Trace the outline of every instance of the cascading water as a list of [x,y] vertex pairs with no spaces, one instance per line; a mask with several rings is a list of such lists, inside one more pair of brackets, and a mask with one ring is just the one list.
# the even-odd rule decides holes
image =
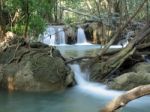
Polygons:
[[99,83],[89,82],[91,81],[86,80],[88,76],[87,75],[86,73],[81,72],[80,66],[77,64],[74,64],[70,65],[70,66],[73,71],[75,75],[75,79],[79,88],[82,90],[84,90],[84,92],[89,93],[93,95],[102,95],[104,96],[115,97],[120,95],[124,92],[118,91],[108,90],[106,86]]
[[64,33],[63,28],[58,28],[58,43],[62,45],[65,45],[66,44],[65,37],[65,31]]
[[118,42],[118,46],[121,45],[122,47],[126,47],[128,44],[129,43],[127,39],[123,39]]
[[121,47],[126,47],[128,44],[130,39],[131,41],[135,35],[135,32],[134,31],[131,31],[127,32],[127,33],[124,37],[124,38],[119,41],[118,44],[119,45],[123,46]]
[[77,31],[77,44],[83,44],[87,43],[86,37],[84,31],[80,26]]
[[55,45],[56,36],[55,32],[56,33],[55,29],[54,28],[49,26],[44,33],[43,36],[42,42],[49,45]]

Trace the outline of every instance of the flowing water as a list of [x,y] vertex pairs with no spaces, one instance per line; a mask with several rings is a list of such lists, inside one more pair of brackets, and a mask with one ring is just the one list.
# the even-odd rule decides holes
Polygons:
[[[120,91],[108,90],[106,86],[99,83],[91,82],[89,82],[88,77],[88,73],[84,72],[82,72],[79,65],[77,64],[72,64],[70,66],[74,73],[77,84],[76,86],[69,89],[63,91],[51,92],[40,92],[36,93],[32,92],[17,92],[9,93],[4,91],[0,91],[0,112],[99,112],[99,110],[103,108],[109,101],[123,93],[123,91]],[[97,55],[97,53],[102,46],[96,45],[89,45],[85,44],[87,45],[70,45],[56,46],[57,49],[59,49],[63,56],[68,57],[77,57],[86,55],[93,56]],[[150,112],[150,96],[146,96],[139,99],[135,100],[131,102],[120,111],[122,112]],[[54,36],[50,39],[48,38],[50,34],[46,33],[45,34],[44,43],[48,43],[52,40],[51,44],[55,45],[54,37],[56,36]],[[122,47],[120,46],[112,46],[110,50],[113,49],[119,49]],[[54,33],[54,29],[49,27],[49,31]]]
[[58,28],[58,44],[63,45],[67,44],[66,43],[65,38],[65,31],[64,33],[63,28]]
[[41,42],[42,42],[48,45],[54,45],[52,46],[57,45],[65,45],[66,43],[65,36],[65,32],[64,32],[62,27],[57,27],[49,26],[45,29],[47,30],[43,33],[44,34],[40,36],[41,40]]
[[[119,91],[109,90],[108,90],[105,85],[88,81],[88,73],[82,72],[79,65],[77,64],[72,64],[74,65],[70,65],[75,74],[75,77],[78,84],[74,87],[71,88],[67,90],[55,92],[41,92],[37,93],[19,92],[9,93],[4,91],[0,91],[0,112],[99,112],[99,110],[103,108],[107,103],[115,97],[123,93]],[[149,112],[150,106],[150,97],[147,96],[133,101],[129,103],[126,107],[123,108],[121,112]],[[75,53],[78,49],[82,50],[83,55],[86,55],[88,49],[89,50],[88,55],[89,55],[94,52],[89,52],[99,48],[99,46],[95,45],[96,46],[90,45],[92,46],[76,46],[68,47],[61,47],[61,51],[64,48],[64,50],[62,53],[68,52],[68,56],[69,55],[69,51],[74,50]],[[77,56],[81,55],[77,51],[76,56]]]
[[46,27],[46,31],[43,33],[43,37],[41,41],[46,44],[49,45],[55,45],[56,41],[55,43],[56,38],[56,34],[54,33],[56,33],[55,28],[54,28],[50,26],[49,25],[47,29]]
[[90,44],[88,43],[87,42],[86,37],[84,31],[80,26],[77,31],[77,44],[87,44],[85,43]]
[[81,72],[81,70],[79,64],[73,64],[71,65],[70,66],[72,70],[73,70],[75,75],[75,79],[77,83],[79,88],[83,91],[89,94],[90,94],[101,97],[101,96],[108,97],[113,98],[111,97],[116,97],[122,94],[124,92],[119,91],[107,90],[107,87],[106,86],[99,83],[93,82],[89,82],[88,77],[88,73]]
[[[102,96],[94,96],[91,94],[87,94],[87,93],[76,86],[76,87],[70,89],[65,91],[55,92],[38,93],[34,93],[16,92],[11,94],[6,92],[0,92],[0,112],[98,112],[107,102],[111,100],[111,98]],[[143,97],[143,98],[134,101],[130,103],[124,108],[122,112],[149,112],[149,104],[150,106],[149,100],[147,97]]]

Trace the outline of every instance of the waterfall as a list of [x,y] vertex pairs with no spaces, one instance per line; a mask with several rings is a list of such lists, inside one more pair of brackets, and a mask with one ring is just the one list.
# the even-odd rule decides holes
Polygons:
[[118,45],[122,45],[122,47],[126,47],[128,45],[129,41],[131,41],[135,35],[135,32],[134,31],[131,31],[127,32],[127,33],[124,37],[124,38],[119,41],[118,44]]
[[77,44],[82,44],[87,43],[86,37],[84,31],[80,26],[77,31]]
[[70,65],[70,66],[73,71],[75,75],[75,77],[77,84],[83,86],[81,85],[86,85],[88,82],[84,79],[87,77],[85,73],[81,72],[80,67],[78,64],[72,64],[74,65]]
[[128,40],[124,39],[123,39],[119,41],[118,44],[119,45],[123,46],[121,47],[126,47],[128,44],[129,43]]
[[64,45],[66,44],[65,37],[65,31],[64,33],[63,28],[58,28],[58,43]]
[[42,42],[49,45],[55,45],[56,37],[56,33],[55,35],[56,32],[54,28],[49,26],[44,33],[43,36]]
[[108,90],[106,86],[99,83],[93,82],[88,81],[87,78],[88,80],[87,76],[88,78],[87,74],[81,71],[79,64],[73,64],[69,66],[71,67],[71,68],[74,73],[76,82],[77,82],[78,87],[82,90],[84,90],[84,92],[89,93],[93,95],[100,95],[112,97],[116,96],[115,97],[120,95],[123,93],[119,91]]

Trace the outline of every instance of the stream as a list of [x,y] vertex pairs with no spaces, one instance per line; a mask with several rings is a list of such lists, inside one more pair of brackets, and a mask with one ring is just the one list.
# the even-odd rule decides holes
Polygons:
[[[54,92],[17,92],[9,93],[5,91],[1,91],[0,94],[0,112],[99,112],[99,110],[103,108],[106,104],[114,98],[122,94],[123,92],[124,91],[120,91],[108,90],[106,86],[102,84],[93,82],[90,82],[88,78],[88,73],[85,72],[85,73],[81,71],[79,64],[72,64],[68,66],[70,66],[75,75],[75,79],[77,83],[77,85],[73,87],[66,90]],[[71,57],[89,56],[93,56],[97,55],[98,52],[101,47],[100,45],[94,45],[87,43],[84,39],[78,40],[80,42],[74,45],[66,45],[64,39],[63,39],[58,41],[62,43],[62,45],[56,45],[56,48],[60,51],[63,56],[68,58]],[[150,112],[150,96],[146,96],[132,101],[123,108],[122,107],[121,112]],[[53,36],[49,39],[50,38],[47,38],[49,34],[47,32],[43,34],[47,37],[41,41],[47,44],[49,44],[48,40],[52,42],[49,43],[53,45],[55,44],[55,36]],[[119,49],[122,47],[118,45],[116,46],[111,46],[110,50]],[[49,32],[55,33],[54,28],[50,28],[46,30],[50,31]],[[65,35],[60,31],[61,35]],[[81,43],[84,42],[84,44]]]
[[[36,93],[19,92],[15,92],[11,94],[7,92],[1,92],[0,95],[0,112],[97,112],[108,102],[112,99],[112,98],[105,96],[90,94],[85,91],[81,90],[77,85],[76,87],[74,87],[65,91],[54,92]],[[144,97],[137,100],[133,101],[123,108],[122,112],[149,112],[149,105],[150,105],[148,97]]]
[[[78,84],[76,86],[69,89],[63,91],[51,92],[40,92],[36,93],[32,92],[16,92],[10,93],[3,91],[0,92],[0,112],[97,112],[102,108],[110,101],[115,97],[123,93],[124,92],[120,91],[108,90],[105,85],[99,84],[101,83],[89,82],[88,79],[88,73],[85,73],[81,72],[80,67],[78,64],[72,64],[70,66],[75,74],[75,77]],[[79,53],[79,55],[83,55],[87,54],[88,55],[96,55],[93,53],[96,53],[98,46],[96,45],[88,45],[78,46],[76,45],[69,47],[66,48],[66,44],[65,46],[57,46],[58,49],[61,49],[61,53],[65,55],[69,55],[69,52],[72,57],[74,53],[76,57],[78,53]],[[121,112],[149,112],[150,107],[150,97],[146,96],[139,99],[133,101],[123,108]],[[82,52],[82,54],[80,52],[76,52],[79,48]],[[72,55],[72,51],[74,52]]]

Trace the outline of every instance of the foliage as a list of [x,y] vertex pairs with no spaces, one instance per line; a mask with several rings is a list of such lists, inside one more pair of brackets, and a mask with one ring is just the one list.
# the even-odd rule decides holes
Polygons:
[[[116,20],[120,19],[120,21],[123,21],[134,13],[136,9],[143,1],[144,0],[85,0],[35,0],[1,0],[1,6],[0,10],[4,11],[9,13],[9,17],[5,17],[5,19],[9,19],[9,24],[6,25],[7,30],[10,30],[20,35],[23,35],[25,30],[25,26],[27,23],[27,15],[29,15],[29,19],[28,34],[30,36],[36,36],[40,33],[43,32],[45,25],[51,23],[63,23],[68,24],[78,22],[82,22],[86,20],[93,20],[92,16],[95,16],[107,22],[111,20],[112,21]],[[150,10],[150,3],[148,0],[147,3],[137,16],[136,19],[140,20],[148,18]],[[62,9],[61,7],[69,8],[85,14],[89,15],[91,16],[87,16]],[[29,13],[27,11],[27,4],[29,9]],[[116,19],[116,14],[118,18],[119,19]]]

